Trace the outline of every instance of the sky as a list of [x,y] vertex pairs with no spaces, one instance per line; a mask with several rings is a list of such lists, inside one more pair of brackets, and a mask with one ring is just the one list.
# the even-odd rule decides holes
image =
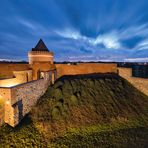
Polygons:
[[1,0],[0,11],[0,60],[27,60],[27,52],[36,45],[41,37],[49,49],[49,50],[54,52],[55,57],[55,61],[106,61],[141,62],[148,62],[148,0]]

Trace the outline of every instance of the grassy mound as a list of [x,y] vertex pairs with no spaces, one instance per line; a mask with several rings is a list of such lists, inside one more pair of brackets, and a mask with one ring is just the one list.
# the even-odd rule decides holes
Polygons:
[[103,147],[144,147],[148,146],[147,142],[148,136],[148,97],[140,92],[124,79],[114,74],[94,74],[92,75],[64,76],[59,79],[54,85],[49,88],[29,114],[19,126],[13,129],[5,125],[0,129],[0,145],[4,147],[5,145],[18,147],[22,146],[39,147],[96,147],[94,146]]

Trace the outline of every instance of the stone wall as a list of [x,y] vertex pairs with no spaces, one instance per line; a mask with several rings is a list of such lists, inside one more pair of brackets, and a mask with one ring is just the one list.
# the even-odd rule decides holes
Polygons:
[[9,87],[24,83],[31,81],[32,81],[32,70],[27,70],[23,71],[15,71],[13,72],[15,77],[13,78],[5,79],[1,79],[0,82],[0,87]]
[[26,70],[22,71],[14,71],[13,73],[14,75],[20,83],[22,83],[29,82],[33,80],[32,74],[32,70]]
[[132,69],[130,68],[118,68],[118,74],[124,78],[131,78],[132,76]]
[[4,106],[2,109],[0,106],[0,127],[4,122]]
[[117,73],[117,66],[116,64],[108,63],[81,63],[77,65],[60,64],[56,64],[56,66],[58,77],[60,77],[64,75],[71,75],[84,74],[99,73]]
[[53,52],[45,51],[31,51],[28,53],[29,63],[29,64],[33,64],[34,62],[38,62],[42,63],[43,62],[47,62],[53,64],[53,56],[54,56]]
[[[15,112],[15,116],[14,123],[15,125],[18,124],[19,120],[20,120],[31,110],[32,106],[34,106],[37,101],[45,92],[47,88],[47,83],[44,79],[40,79],[40,80],[33,81],[29,83],[23,84],[19,86],[14,87],[11,89],[12,101],[11,103],[13,104],[14,110],[18,112],[17,113]],[[18,107],[20,107],[17,103],[19,102],[22,101],[22,105],[20,109],[19,111]],[[21,116],[23,117],[19,117],[20,111],[22,115]]]
[[8,88],[0,88],[0,95],[3,100],[4,100],[5,108],[5,113],[4,122],[7,123],[12,126],[16,126],[29,111],[31,110],[32,106],[34,106],[39,98],[44,94],[47,88],[52,82],[53,73],[55,75],[54,79],[56,79],[56,71],[50,71],[48,72],[42,72],[42,79],[37,80],[22,84]]
[[9,125],[13,124],[13,109],[11,105],[11,89],[9,88],[1,88],[0,86],[0,98],[3,100],[4,104],[3,108],[5,111],[2,116],[4,115],[4,119],[3,119],[5,122],[11,124]]
[[39,76],[38,75],[39,73],[43,71],[44,73],[44,71],[55,70],[55,65],[48,62],[41,62],[43,63],[38,62],[34,62],[34,63],[30,65],[33,72],[33,80],[37,80]]
[[13,71],[21,71],[30,69],[30,65],[28,64],[14,64],[2,63],[4,64],[0,63],[0,78],[9,78],[13,76]]
[[0,97],[0,127],[4,122],[4,101],[1,95]]
[[132,69],[130,68],[118,68],[119,75],[124,78],[126,79],[135,87],[145,94],[148,95],[148,79],[144,78],[142,78],[132,77]]
[[8,79],[4,79],[0,80],[0,87],[9,87],[20,84],[17,79],[18,78],[12,78]]

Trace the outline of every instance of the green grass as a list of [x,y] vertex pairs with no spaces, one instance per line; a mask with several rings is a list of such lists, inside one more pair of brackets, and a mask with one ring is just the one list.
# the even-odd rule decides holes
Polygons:
[[148,137],[148,125],[147,118],[142,118],[134,120],[134,119],[127,121],[120,121],[118,122],[116,121],[111,124],[102,124],[79,127],[80,128],[69,128],[64,132],[63,136],[58,137],[53,139],[48,140],[50,139],[44,137],[33,124],[27,116],[24,121],[17,127],[15,129],[10,127],[6,125],[1,128],[0,131],[0,147],[4,147],[2,148],[9,147],[46,147],[71,147],[78,148],[85,147],[92,148],[97,146],[102,148],[107,147],[139,147],[137,148],[143,147],[147,147],[148,145],[147,141]]
[[145,122],[130,121],[126,123],[123,122],[121,123],[107,124],[91,126],[87,127],[75,128],[68,129],[64,136],[63,137],[59,137],[53,140],[53,145],[56,147],[60,146],[67,147],[76,147],[74,148],[83,147],[89,147],[87,148],[99,147],[103,148],[104,147],[139,147],[137,148],[143,147],[147,147],[148,145],[147,141],[148,137],[148,127],[142,123],[144,123]]
[[0,147],[48,147],[72,147],[76,148],[81,147],[87,148],[101,147],[99,148],[110,147],[148,147],[148,97],[140,92],[124,79],[116,75],[109,75],[111,74],[104,75],[94,74],[96,75],[72,76],[65,76],[59,79],[54,85],[49,87],[45,94],[41,98],[26,118],[22,121],[20,125],[15,128],[11,128],[10,126],[6,125],[0,128]]

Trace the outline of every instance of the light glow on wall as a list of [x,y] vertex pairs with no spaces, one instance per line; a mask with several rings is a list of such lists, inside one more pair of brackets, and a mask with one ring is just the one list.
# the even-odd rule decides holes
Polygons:
[[0,108],[2,106],[4,101],[2,95],[0,95]]
[[17,85],[16,83],[8,82],[8,84],[6,84],[6,87],[11,87]]
[[0,87],[11,87],[17,85],[16,83],[9,83],[5,84],[1,84]]
[[0,87],[11,87],[16,85],[19,84],[19,81],[15,78],[11,79],[7,79],[3,80],[0,81]]
[[9,105],[10,103],[10,101],[6,101],[6,104]]

